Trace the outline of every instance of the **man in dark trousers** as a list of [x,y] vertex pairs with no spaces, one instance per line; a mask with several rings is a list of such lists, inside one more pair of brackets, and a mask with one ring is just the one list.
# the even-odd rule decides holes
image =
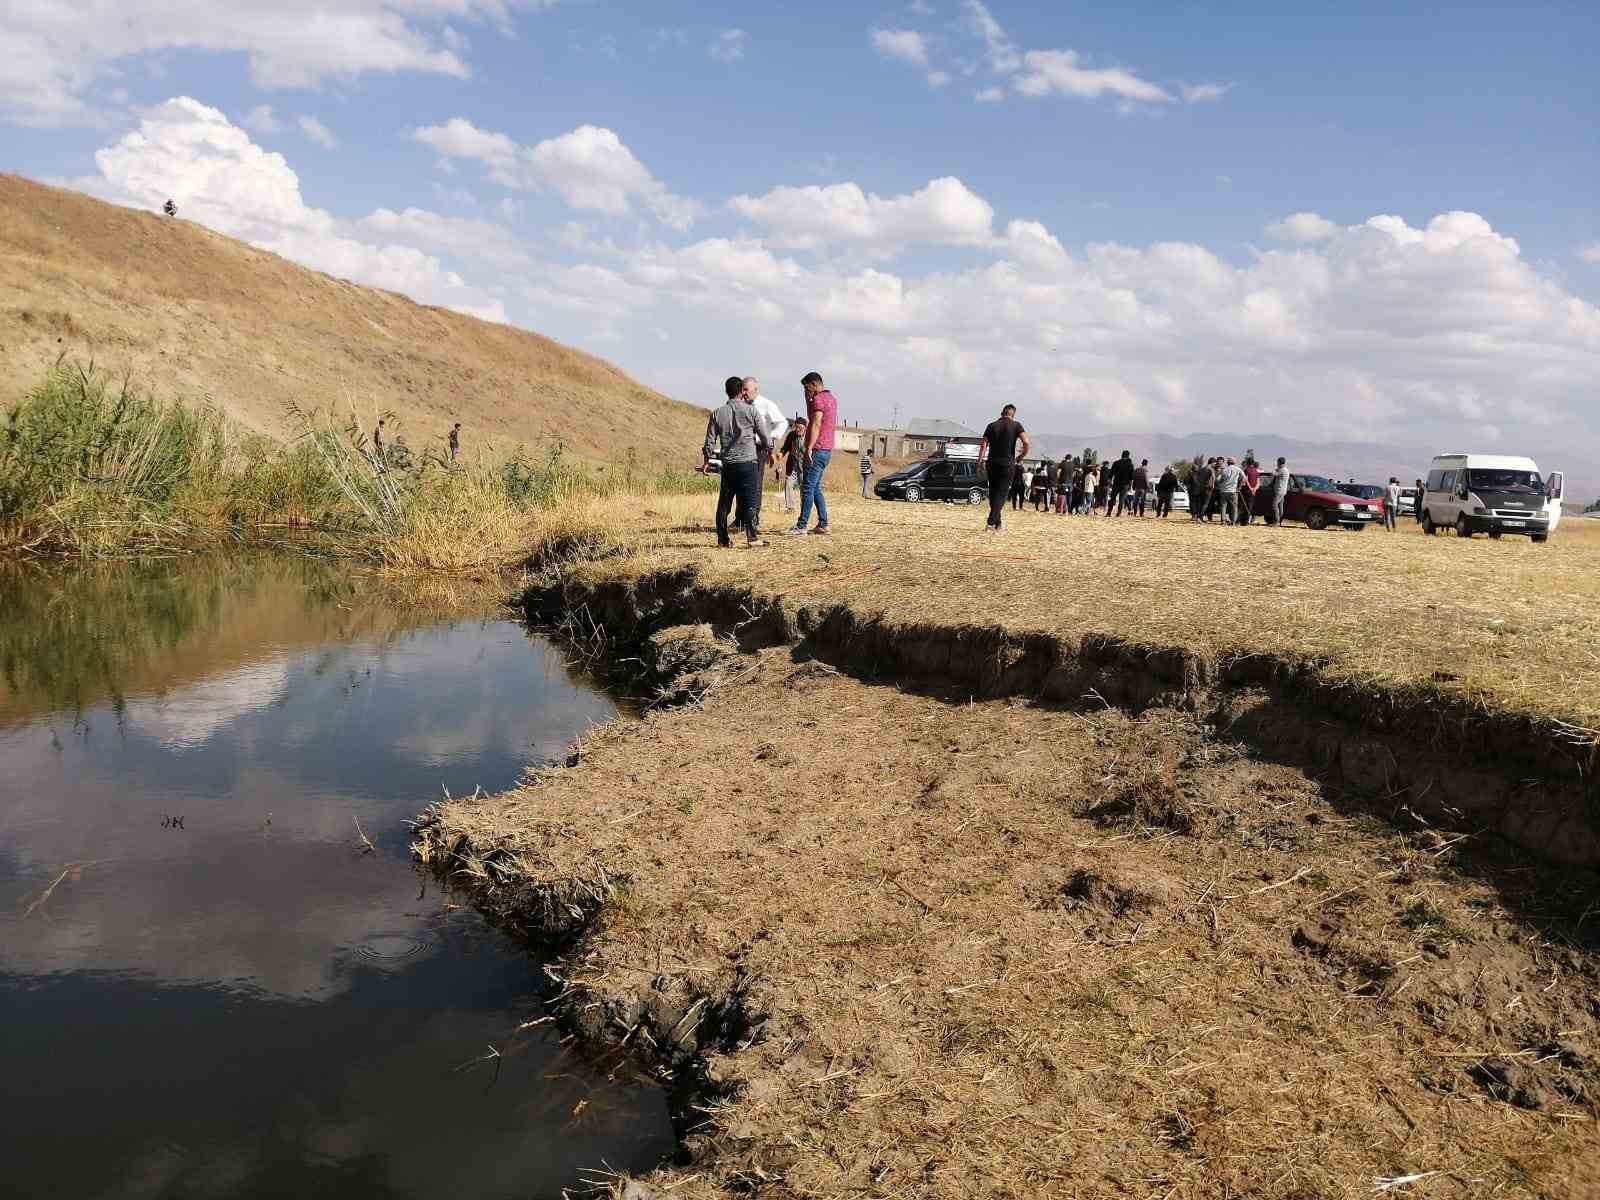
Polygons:
[[1172,498],[1179,485],[1179,479],[1172,465],[1167,465],[1156,486],[1156,507],[1155,514],[1159,519],[1169,516],[1172,510]]
[[1125,510],[1128,491],[1132,484],[1135,470],[1130,451],[1124,450],[1118,460],[1112,465],[1110,475],[1110,492],[1107,497],[1105,515],[1110,518],[1114,513],[1119,515]]
[[1018,458],[1026,456],[1030,445],[1025,430],[1016,419],[1016,406],[1006,403],[999,417],[985,428],[979,449],[978,468],[980,474],[987,472],[990,509],[986,527],[992,533],[1001,529],[1002,515]]
[[1195,496],[1191,516],[1196,523],[1209,522],[1209,509],[1213,498],[1216,476],[1215,459],[1209,459],[1195,469],[1193,477]]
[[458,457],[460,446],[459,438],[461,426],[460,422],[456,422],[448,433],[447,440],[449,462],[454,463]]
[[1148,473],[1149,465],[1147,458],[1141,460],[1140,464],[1134,469],[1132,480],[1134,510],[1136,515],[1142,518],[1146,513],[1147,498],[1150,488],[1150,482]]
[[739,521],[745,532],[747,546],[765,545],[759,535],[762,473],[772,449],[765,427],[752,403],[743,396],[744,377],[730,377],[725,384],[727,402],[710,415],[703,447],[702,471],[708,470],[711,457],[721,458],[720,487],[715,516],[718,546],[726,549],[733,545],[729,535],[728,516],[736,498],[739,502]]

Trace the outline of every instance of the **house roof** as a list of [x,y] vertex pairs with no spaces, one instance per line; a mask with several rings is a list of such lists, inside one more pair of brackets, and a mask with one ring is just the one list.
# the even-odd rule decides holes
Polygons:
[[976,431],[954,422],[942,419],[915,419],[909,423],[906,432],[909,436],[917,437],[948,438],[977,438],[981,435]]

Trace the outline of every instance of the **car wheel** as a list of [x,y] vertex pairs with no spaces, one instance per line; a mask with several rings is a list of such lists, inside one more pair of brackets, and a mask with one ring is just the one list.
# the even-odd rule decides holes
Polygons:
[[1423,534],[1431,536],[1437,533],[1437,528],[1432,519],[1430,512],[1424,511],[1421,517],[1421,523]]
[[1459,515],[1455,524],[1455,529],[1458,537],[1470,539],[1473,535],[1465,519],[1464,514]]
[[1503,536],[1501,531],[1490,531],[1489,536],[1491,540],[1499,540]]
[[1319,531],[1327,528],[1328,520],[1325,510],[1313,508],[1307,511],[1304,522],[1308,529]]
[[905,495],[905,499],[909,502],[920,502],[922,499],[922,492],[921,488],[913,485],[906,488]]
[[983,503],[987,498],[983,490],[977,488],[969,489],[968,496],[968,503],[971,505],[978,505]]

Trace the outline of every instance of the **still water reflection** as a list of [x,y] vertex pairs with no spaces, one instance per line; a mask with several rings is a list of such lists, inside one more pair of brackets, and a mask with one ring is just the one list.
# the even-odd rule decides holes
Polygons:
[[370,582],[350,583],[300,560],[206,561],[0,575],[0,1096],[0,1155],[8,1194],[80,1197],[501,1197],[555,1195],[587,1166],[644,1167],[672,1148],[664,1101],[651,1087],[605,1078],[564,1056],[543,1028],[517,1031],[532,1013],[537,967],[409,863],[407,820],[444,787],[454,794],[510,786],[529,762],[558,752],[586,726],[613,713],[609,700],[570,677],[558,656],[475,596],[393,594]]

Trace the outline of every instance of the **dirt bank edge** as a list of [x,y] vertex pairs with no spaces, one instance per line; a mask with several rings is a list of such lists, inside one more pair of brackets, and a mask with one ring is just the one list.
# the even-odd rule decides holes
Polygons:
[[1325,676],[1317,663],[1252,652],[1213,656],[1184,647],[1150,646],[1092,634],[1075,643],[1054,635],[997,627],[895,623],[845,605],[805,606],[753,590],[706,586],[692,567],[639,572],[620,558],[530,586],[520,601],[530,619],[568,631],[600,665],[635,683],[643,666],[639,651],[653,632],[673,626],[707,624],[747,649],[785,645],[866,681],[963,690],[982,700],[1014,696],[1065,706],[1117,706],[1136,712],[1161,704],[1196,712],[1267,757],[1326,772],[1371,798],[1377,812],[1465,832],[1493,832],[1528,850],[1565,864],[1600,867],[1600,745],[1586,732],[1537,716],[1477,706],[1421,685],[1396,688]]

